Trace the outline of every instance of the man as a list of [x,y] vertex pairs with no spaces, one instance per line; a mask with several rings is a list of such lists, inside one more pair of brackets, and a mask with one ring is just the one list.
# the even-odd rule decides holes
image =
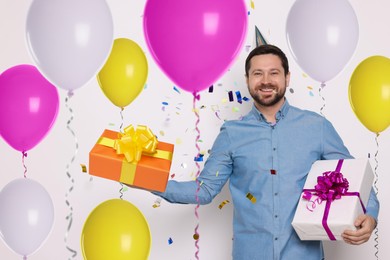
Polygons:
[[[180,182],[170,180],[164,193],[154,193],[173,203],[193,203],[208,204],[217,195],[228,180],[234,207],[233,234],[233,260],[251,260],[292,259],[319,260],[324,258],[321,241],[301,241],[291,226],[292,219],[308,173],[313,163],[317,160],[352,158],[333,126],[327,119],[313,112],[302,110],[290,105],[284,95],[289,84],[290,76],[288,61],[285,55],[278,47],[271,45],[260,45],[248,55],[245,66],[248,89],[254,101],[253,109],[240,120],[234,120],[225,122],[211,150],[210,155],[198,179],[201,184],[197,193],[198,185],[196,181]],[[358,231],[346,230],[342,236],[346,242],[352,244],[360,244],[367,241],[376,225],[379,209],[379,203],[373,191],[371,191],[366,214],[359,216],[355,223]]]

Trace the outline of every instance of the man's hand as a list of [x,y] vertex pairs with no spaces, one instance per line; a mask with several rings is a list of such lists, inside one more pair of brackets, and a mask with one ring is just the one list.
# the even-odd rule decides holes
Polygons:
[[354,224],[357,228],[358,229],[354,231],[352,230],[345,230],[342,236],[345,242],[354,245],[359,245],[368,241],[372,233],[376,226],[376,220],[372,217],[371,216],[362,214],[356,219]]

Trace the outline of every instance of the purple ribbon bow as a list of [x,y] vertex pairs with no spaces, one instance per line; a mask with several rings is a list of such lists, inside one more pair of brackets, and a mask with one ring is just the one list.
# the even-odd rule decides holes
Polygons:
[[[302,197],[307,200],[313,202],[313,208],[315,208],[315,202],[321,203],[322,201],[326,201],[326,204],[322,221],[322,224],[330,240],[337,240],[333,234],[328,226],[327,221],[331,204],[334,200],[343,198],[341,196],[357,196],[359,199],[364,212],[365,214],[366,210],[360,196],[359,192],[347,192],[349,187],[349,183],[347,179],[343,177],[342,173],[340,171],[344,160],[339,160],[335,170],[331,171],[324,172],[322,176],[317,176],[317,185],[315,185],[314,189],[303,189],[303,193]],[[314,202],[310,200],[312,196],[316,194],[317,198]]]

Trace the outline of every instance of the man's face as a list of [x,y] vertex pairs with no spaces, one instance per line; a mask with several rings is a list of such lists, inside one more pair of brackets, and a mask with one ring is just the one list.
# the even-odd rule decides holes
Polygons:
[[280,58],[278,56],[271,54],[266,54],[264,55],[259,55],[255,56],[250,60],[251,64],[250,69],[248,73],[247,82],[249,92],[258,107],[271,107],[283,103],[283,99],[289,82],[290,74],[288,73],[286,77]]

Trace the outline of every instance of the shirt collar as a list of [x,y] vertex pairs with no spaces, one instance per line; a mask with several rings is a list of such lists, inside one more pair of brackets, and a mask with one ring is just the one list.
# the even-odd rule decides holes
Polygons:
[[[281,118],[283,118],[287,115],[290,105],[285,97],[285,101],[284,103],[280,109],[276,114],[276,119],[277,123]],[[267,122],[266,119],[262,113],[258,110],[254,104],[253,105],[251,112],[256,118],[257,120]]]

